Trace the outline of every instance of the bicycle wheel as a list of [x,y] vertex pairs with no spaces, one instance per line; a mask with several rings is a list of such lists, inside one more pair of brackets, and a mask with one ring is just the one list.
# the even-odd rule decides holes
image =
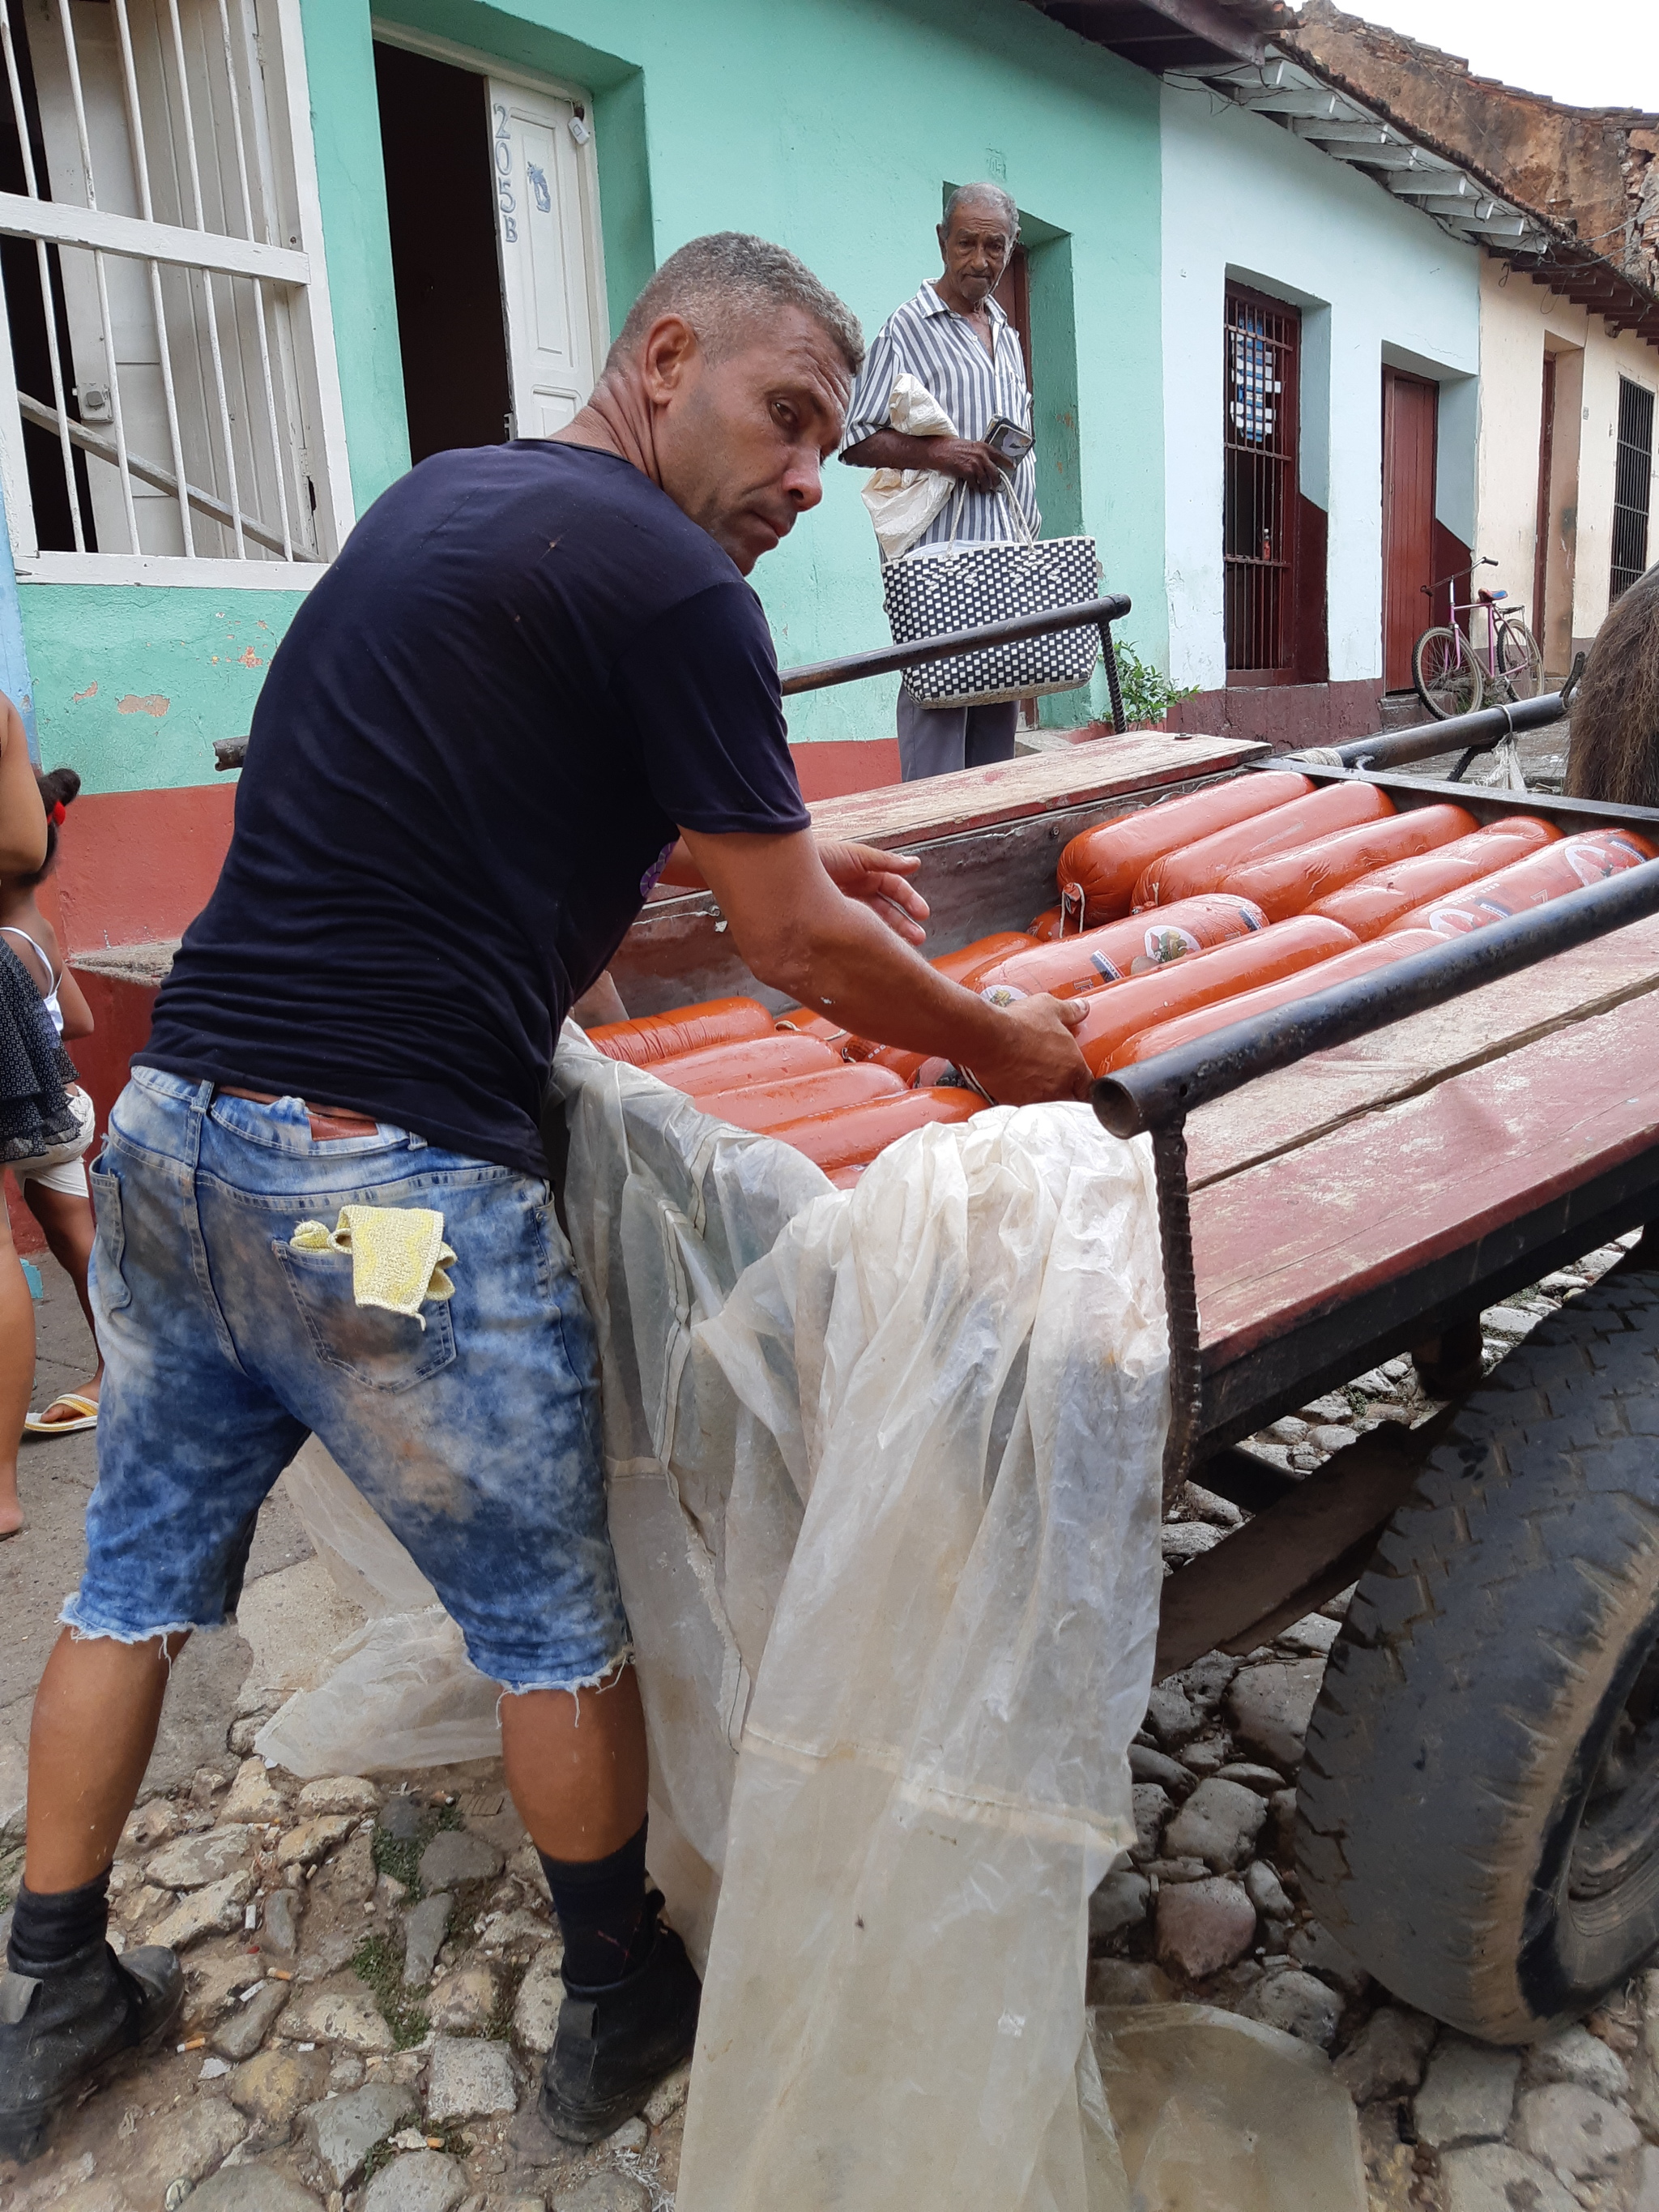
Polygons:
[[1426,709],[1437,719],[1447,719],[1479,709],[1484,690],[1480,665],[1465,636],[1454,627],[1426,630],[1418,640],[1412,653],[1414,686]]
[[1499,625],[1496,637],[1495,656],[1498,671],[1512,699],[1518,701],[1539,696],[1543,684],[1543,656],[1539,644],[1525,623],[1517,617],[1509,619]]

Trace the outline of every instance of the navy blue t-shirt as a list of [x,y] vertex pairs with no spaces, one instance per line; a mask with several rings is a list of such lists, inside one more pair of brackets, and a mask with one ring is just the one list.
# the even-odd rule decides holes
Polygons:
[[185,935],[138,1065],[368,1113],[462,1153],[544,1174],[538,1121],[546,1073],[568,1006],[598,977],[634,920],[678,831],[786,833],[809,827],[786,742],[774,647],[760,603],[726,554],[641,472],[620,457],[563,444],[530,441],[435,455],[392,487],[360,521],[295,617],[272,663],[255,712],[228,857],[211,900]]

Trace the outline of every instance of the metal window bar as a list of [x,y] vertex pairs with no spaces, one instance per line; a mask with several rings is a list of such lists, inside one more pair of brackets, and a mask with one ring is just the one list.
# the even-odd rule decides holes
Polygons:
[[1653,462],[1654,392],[1622,376],[1620,383],[1610,587],[1610,597],[1615,600],[1638,579],[1647,568]]
[[[206,329],[218,406],[230,505],[236,518],[234,527],[238,558],[246,558],[245,538],[241,528],[232,426],[218,328],[217,308],[210,270],[202,270],[201,274],[207,303]],[[197,229],[205,230],[200,168],[179,0],[167,0],[178,73],[180,101]]]
[[[287,309],[287,288],[304,283],[304,262],[284,245],[266,94],[269,65],[246,0],[110,0],[107,75],[87,76],[70,0],[50,0],[41,12],[62,50],[41,77],[29,55],[27,27],[0,0],[0,40],[27,198],[0,192],[0,233],[33,240],[45,338],[27,307],[35,383],[19,411],[28,429],[54,435],[70,508],[64,537],[24,538],[76,550],[148,552],[140,513],[153,522],[159,504],[135,501],[134,483],[169,493],[185,558],[234,549],[235,557],[314,561],[300,369]],[[133,180],[115,189],[116,209],[101,207],[94,161],[109,166],[112,124],[124,135]],[[116,359],[118,315],[125,344],[135,311],[141,323],[138,358]],[[81,190],[58,188],[40,167],[42,145],[53,170],[80,171]],[[210,520],[233,544],[204,547],[191,515]],[[79,420],[93,383],[107,387],[93,428]],[[145,308],[155,329],[153,357],[142,329]],[[185,240],[199,234],[205,249],[199,262]],[[131,191],[139,212],[115,211]],[[173,221],[157,221],[156,191]]]
[[[45,239],[35,240],[38,274],[45,311],[44,319],[53,392],[60,423],[60,449],[69,496],[68,501],[76,550],[87,550],[70,443],[67,430],[68,411],[57,325],[57,292],[52,282],[51,258]],[[28,198],[40,200],[40,196],[27,115],[14,40],[9,0],[0,0],[0,43],[3,47],[7,76]]]
[[[149,160],[126,0],[112,0],[123,64],[124,89],[143,219],[154,220],[154,204],[149,172]],[[152,258],[147,262],[151,306],[161,342],[158,348],[175,484],[185,484],[187,478],[174,380],[167,336],[166,312],[159,264]],[[193,557],[195,550],[189,497],[178,501],[185,557]]]
[[1288,669],[1294,659],[1297,477],[1297,435],[1300,317],[1297,310],[1239,287],[1229,286],[1225,300],[1224,344],[1224,618],[1226,666],[1232,672],[1267,673]]

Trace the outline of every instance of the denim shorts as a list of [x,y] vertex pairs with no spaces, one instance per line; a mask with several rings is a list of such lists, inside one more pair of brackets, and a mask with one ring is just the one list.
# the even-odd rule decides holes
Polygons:
[[[106,1369],[98,1424],[98,1481],[88,1510],[88,1566],[62,1618],[78,1633],[135,1641],[183,1628],[217,1626],[234,1612],[259,1504],[313,1431],[435,1586],[480,1671],[513,1692],[598,1681],[628,1655],[628,1632],[605,1517],[596,1342],[547,1185],[510,1169],[446,1152],[388,1124],[356,1137],[317,1141],[298,1098],[262,1105],[142,1067],[118,1101],[92,1181],[98,1218],[92,1293]],[[302,1219],[332,1224],[344,1204],[435,1208],[454,1252],[453,1299],[425,1302],[419,1319],[355,1304],[350,1255],[295,1249],[289,1240]]]

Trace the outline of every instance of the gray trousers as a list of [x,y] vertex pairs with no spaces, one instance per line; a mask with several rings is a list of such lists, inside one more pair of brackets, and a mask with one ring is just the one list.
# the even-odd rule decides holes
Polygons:
[[908,782],[970,767],[979,767],[1013,759],[1018,715],[1018,702],[958,708],[922,707],[902,684],[897,708],[897,735],[902,781]]

